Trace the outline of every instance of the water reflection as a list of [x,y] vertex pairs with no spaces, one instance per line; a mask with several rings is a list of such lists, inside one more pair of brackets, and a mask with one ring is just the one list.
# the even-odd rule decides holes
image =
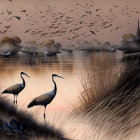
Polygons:
[[[61,54],[57,56],[47,57],[48,58],[40,57],[36,58],[29,55],[23,57],[1,58],[0,61],[0,73],[1,71],[0,78],[0,86],[1,90],[5,89],[10,86],[17,83],[21,83],[22,81],[20,77],[20,72],[23,71],[27,73],[31,78],[29,79],[25,78],[26,84],[26,86],[24,90],[19,94],[18,101],[18,108],[25,110],[26,110],[32,113],[33,113],[35,117],[36,115],[38,120],[43,122],[42,113],[43,115],[43,107],[35,107],[27,110],[27,106],[31,100],[40,95],[47,92],[52,90],[53,88],[53,84],[51,78],[52,73],[55,73],[64,77],[63,81],[60,79],[56,79],[56,81],[58,89],[57,94],[55,98],[49,106],[48,104],[47,111],[46,109],[47,114],[46,118],[48,123],[49,122],[54,123],[54,117],[56,117],[58,122],[62,122],[71,108],[71,104],[76,100],[79,94],[81,88],[81,84],[79,79],[82,73],[86,73],[87,72],[94,67],[95,67],[95,56],[100,58],[102,54],[87,53],[69,54],[65,53],[67,54]],[[11,95],[3,95],[6,96],[12,103],[13,96]],[[112,59],[112,54],[109,54],[110,59]],[[57,118],[61,113],[61,117]],[[63,124],[65,123],[61,123],[61,125]]]
[[[58,80],[57,79],[58,87],[60,94],[58,91],[58,96],[55,101],[54,104],[60,103],[62,108],[66,106],[65,101],[71,100],[69,102],[73,101],[72,97],[73,98],[78,95],[80,88],[80,82],[79,78],[81,74],[86,72],[95,67],[95,64],[97,57],[101,58],[101,54],[87,53],[79,53],[77,54],[63,54],[56,56],[49,57],[45,58],[41,57],[36,58],[32,56],[28,55],[26,57],[22,58],[23,57],[17,58],[1,58],[0,61],[0,70],[1,74],[0,76],[1,84],[1,88],[4,89],[8,87],[13,84],[19,83],[22,81],[21,80],[19,75],[21,71],[27,72],[26,73],[31,76],[31,78],[27,80],[27,86],[25,90],[19,95],[22,99],[22,101],[20,105],[24,103],[26,105],[27,104],[27,100],[29,101],[38,95],[39,95],[52,89],[53,84],[52,83],[51,78],[51,74],[54,73],[58,74],[64,77],[64,81]],[[112,59],[112,53],[108,56]],[[30,93],[29,97],[25,95],[30,92]],[[61,98],[65,98],[64,103]],[[55,107],[59,108],[57,104]],[[24,96],[24,102],[22,96]]]
[[28,55],[24,56],[24,58],[20,57],[21,58],[16,57],[18,58],[1,58],[0,61],[0,67],[4,67],[17,66],[38,66],[38,65],[40,66],[46,64],[59,63],[58,57],[56,56],[49,57],[45,59],[44,57],[35,57],[31,55]]

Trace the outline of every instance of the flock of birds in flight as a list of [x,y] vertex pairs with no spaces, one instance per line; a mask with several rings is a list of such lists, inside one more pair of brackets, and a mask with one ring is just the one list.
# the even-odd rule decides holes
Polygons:
[[[52,74],[52,80],[54,84],[54,89],[50,92],[43,94],[35,98],[31,101],[27,107],[30,108],[34,106],[43,105],[44,107],[44,116],[45,126],[46,124],[46,113],[45,115],[47,105],[50,104],[56,95],[57,91],[57,87],[56,83],[54,79],[57,77],[60,78],[64,78],[56,74]],[[13,94],[14,96],[14,98],[13,102],[17,107],[17,99],[20,92],[24,89],[26,84],[24,79],[23,76],[28,76],[26,77],[30,78],[25,72],[21,72],[20,74],[22,81],[22,83],[20,84],[16,84],[11,86],[4,90],[1,94]]]
[[[8,10],[6,10],[8,17],[9,17],[7,21],[9,22],[10,21],[14,18],[18,20],[20,22],[22,21],[22,17],[25,22],[21,24],[28,24],[28,29],[22,32],[25,34],[29,34],[33,36],[39,36],[39,38],[48,37],[61,37],[64,39],[70,40],[74,40],[79,37],[83,36],[84,37],[91,37],[100,34],[104,35],[105,34],[101,31],[106,29],[110,32],[115,31],[117,31],[123,27],[121,26],[117,26],[113,25],[113,22],[121,15],[130,17],[131,18],[132,17],[131,13],[135,13],[138,14],[140,13],[135,7],[133,10],[129,10],[128,5],[127,6],[126,4],[124,8],[120,8],[122,7],[113,3],[109,10],[108,8],[108,14],[103,16],[102,15],[103,10],[95,6],[95,2],[91,1],[90,1],[83,4],[75,3],[74,7],[74,9],[63,8],[61,12],[54,12],[58,10],[57,7],[44,4],[45,8],[45,10],[41,10],[41,9],[37,3],[34,3],[34,7],[38,9],[33,13],[32,14],[29,10],[23,9],[21,6],[20,13],[24,14],[27,18],[16,15],[12,15],[13,13],[12,11]],[[0,34],[5,34],[11,27],[11,25],[6,25],[4,30],[0,31]],[[44,29],[42,29],[36,28],[36,23],[37,25],[40,20],[43,28],[44,25]],[[115,9],[119,9],[120,13],[120,15],[116,14],[115,13]],[[34,18],[33,14],[40,17],[40,19],[36,20]],[[79,15],[79,18],[75,17],[76,12],[77,13],[81,13],[81,15]],[[49,15],[51,18],[49,22],[48,20]],[[9,0],[9,2],[14,2],[14,0]],[[4,11],[0,14],[4,15]]]

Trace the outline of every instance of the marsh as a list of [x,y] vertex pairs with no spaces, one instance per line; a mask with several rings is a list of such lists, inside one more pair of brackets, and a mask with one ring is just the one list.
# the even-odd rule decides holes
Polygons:
[[[31,78],[29,79],[26,78],[26,86],[24,90],[19,94],[18,101],[18,106],[17,108],[32,114],[34,118],[38,121],[43,124],[44,123],[42,115],[44,111],[42,107],[35,107],[27,110],[27,106],[31,100],[40,95],[49,91],[53,90],[53,84],[51,78],[52,73],[59,74],[65,78],[62,80],[56,79],[57,86],[58,90],[55,98],[50,105],[49,104],[46,110],[46,122],[64,131],[67,137],[74,139],[88,140],[92,139],[94,135],[91,131],[95,131],[98,127],[95,125],[90,128],[92,123],[100,123],[97,117],[102,117],[102,112],[101,114],[99,109],[96,113],[100,113],[95,117],[97,120],[90,121],[90,117],[85,119],[84,120],[70,113],[75,111],[75,115],[78,109],[77,106],[81,103],[81,108],[83,108],[91,103],[93,103],[92,100],[98,103],[100,102],[100,98],[97,97],[101,95],[102,100],[107,100],[106,95],[106,91],[109,96],[111,92],[107,92],[112,88],[111,91],[114,90],[113,87],[117,82],[115,82],[123,72],[128,72],[121,68],[125,67],[124,63],[119,61],[120,58],[118,56],[121,54],[107,53],[102,53],[76,52],[71,54],[67,53],[62,53],[56,56],[46,57],[35,57],[28,55],[20,56],[15,56],[11,58],[0,58],[0,68],[1,76],[0,74],[1,84],[1,90],[2,90],[11,85],[17,83],[21,83],[20,72],[23,71],[29,74]],[[12,102],[13,96],[8,94],[2,95]],[[101,127],[99,137],[95,138],[98,140],[99,138],[104,136],[104,132]],[[96,110],[96,105],[92,104],[92,108]],[[97,96],[96,94],[94,98],[94,90],[97,91]],[[108,123],[105,123],[105,126],[108,126]],[[113,96],[110,101],[114,100]],[[90,106],[86,110],[90,110]],[[85,80],[86,76],[89,79]],[[122,82],[118,81],[118,84]],[[112,138],[110,135],[108,138]],[[88,98],[87,103],[85,102]],[[124,123],[120,125],[125,125]],[[105,137],[102,139],[106,139]],[[92,93],[89,92],[92,91]]]
[[[36,119],[42,123],[44,123],[42,115],[43,115],[43,107],[35,107],[27,110],[27,106],[31,100],[40,95],[49,91],[53,90],[53,84],[51,78],[52,73],[59,74],[65,78],[62,80],[56,79],[57,86],[58,90],[55,98],[50,105],[49,104],[46,110],[46,121],[58,127],[64,128],[65,131],[72,131],[77,128],[77,133],[83,129],[86,125],[85,121],[83,125],[80,121],[78,128],[74,121],[68,120],[68,115],[72,110],[72,105],[78,97],[81,90],[81,84],[80,79],[81,75],[86,73],[94,67],[93,60],[95,55],[100,58],[101,54],[99,53],[80,53],[78,52],[73,54],[63,53],[56,56],[46,57],[48,58],[40,57],[33,57],[29,55],[25,56],[15,56],[11,58],[0,58],[0,70],[1,74],[0,76],[1,84],[0,86],[2,90],[13,84],[20,83],[22,82],[20,76],[20,72],[23,71],[30,75],[29,79],[26,78],[26,88],[19,94],[18,101],[18,108],[26,111],[31,113]],[[8,98],[12,102],[14,95],[6,94],[2,96]],[[114,57],[112,53],[108,53],[111,59]],[[83,135],[81,133],[79,136]]]

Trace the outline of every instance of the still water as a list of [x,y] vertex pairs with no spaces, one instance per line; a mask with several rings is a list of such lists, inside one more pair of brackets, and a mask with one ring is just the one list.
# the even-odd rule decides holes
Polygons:
[[[100,54],[79,53],[71,54],[64,53],[57,56],[50,57],[44,58],[34,58],[31,56],[24,56],[9,58],[0,58],[0,82],[1,80],[0,87],[1,91],[14,84],[23,82],[22,81],[20,76],[20,72],[23,71],[31,77],[29,78],[25,76],[26,86],[24,90],[19,94],[18,101],[18,108],[24,110],[33,114],[36,119],[42,123],[43,123],[43,112],[44,108],[39,106],[28,109],[27,110],[27,106],[31,100],[40,95],[53,90],[54,87],[51,76],[54,73],[64,77],[64,79],[55,78],[55,82],[56,80],[58,90],[54,100],[47,107],[46,111],[47,115],[46,118],[47,122],[56,126],[62,128],[75,138],[78,139],[79,131],[82,137],[84,132],[82,131],[86,124],[82,125],[79,122],[79,127],[76,122],[68,121],[67,116],[72,110],[72,105],[76,103],[81,89],[80,77],[94,67],[93,60],[93,56],[96,55],[100,58]],[[2,95],[8,98],[12,103],[13,99],[13,95]],[[77,128],[77,131],[74,129]],[[72,132],[76,132],[75,134]]]

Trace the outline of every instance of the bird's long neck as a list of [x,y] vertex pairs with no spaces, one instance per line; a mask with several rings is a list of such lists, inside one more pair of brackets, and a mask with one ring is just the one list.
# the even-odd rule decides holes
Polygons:
[[22,88],[26,87],[25,86],[25,81],[21,73],[21,77],[23,81],[23,83],[21,85]]
[[57,87],[56,84],[54,80],[54,77],[52,77],[52,80],[54,84],[54,88],[53,92],[54,90],[53,94],[54,93],[53,95],[54,97],[57,91]]

